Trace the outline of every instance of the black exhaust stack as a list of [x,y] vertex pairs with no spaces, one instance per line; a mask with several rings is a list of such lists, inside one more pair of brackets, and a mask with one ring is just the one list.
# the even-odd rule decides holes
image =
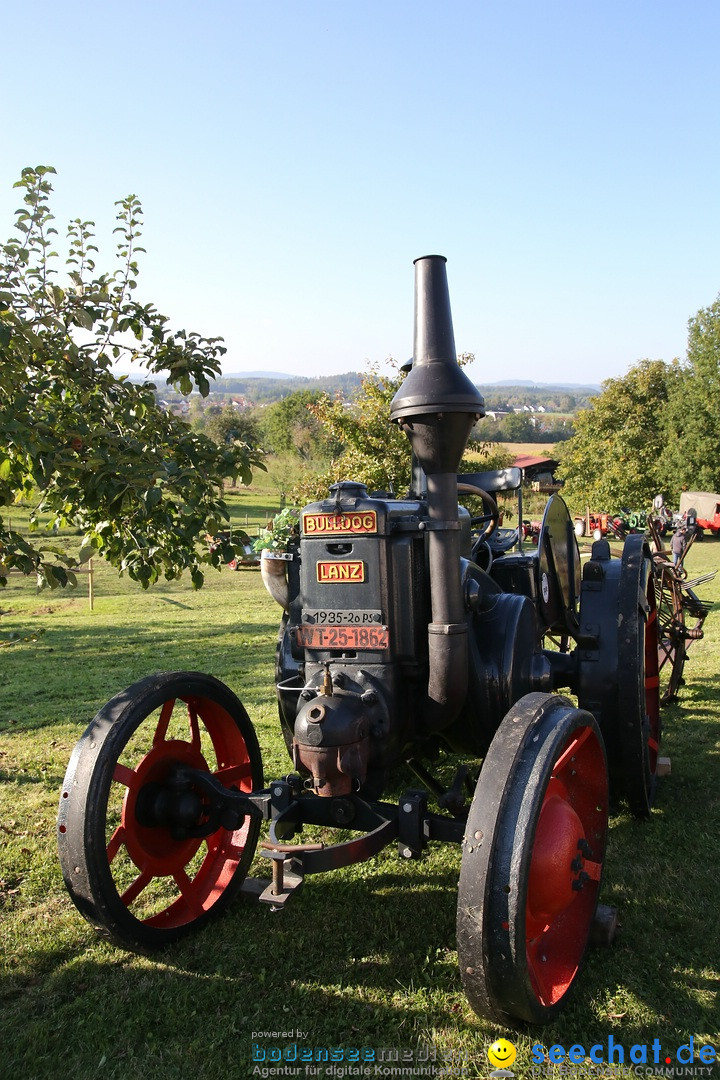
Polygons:
[[469,433],[475,421],[485,415],[484,400],[457,362],[446,272],[446,259],[441,256],[426,256],[415,261],[415,310],[413,367],[391,403],[390,420],[398,422],[410,440],[413,453],[427,477],[429,567],[431,587],[432,621],[428,627],[429,671],[427,730],[441,730],[457,716],[466,698],[468,678],[467,628],[460,576],[460,543],[457,490],[457,474]]

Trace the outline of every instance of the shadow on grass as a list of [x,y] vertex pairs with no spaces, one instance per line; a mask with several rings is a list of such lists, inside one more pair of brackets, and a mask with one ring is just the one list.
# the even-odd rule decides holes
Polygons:
[[[23,1067],[22,1076],[49,1075],[53,1059],[85,1076],[104,1057],[104,1071],[113,1077],[142,1058],[159,1077],[189,1075],[193,1063],[202,1062],[201,1076],[249,1076],[240,1069],[251,1060],[251,1046],[326,1046],[411,1048],[435,1040],[451,1046],[456,1028],[480,1060],[482,1049],[501,1029],[473,1017],[464,1001],[454,954],[456,874],[450,871],[428,872],[421,864],[394,872],[380,868],[360,882],[330,876],[313,879],[283,913],[240,902],[202,932],[148,961],[106,946],[36,951],[20,975],[7,978],[0,991],[7,1022],[17,1019],[5,1044],[7,1066]],[[653,948],[644,949],[642,938],[631,947],[622,940],[614,949],[592,952],[576,998],[558,1021],[542,1029],[515,1026],[519,1044],[607,1044],[609,1032],[625,1049],[660,1038],[663,1048],[673,1052],[694,1032],[707,1032],[710,1015],[700,1013],[684,988],[669,977],[674,950],[666,963],[663,984],[648,994]],[[640,998],[659,1015],[648,1025],[624,1021],[622,993]],[[663,908],[661,893],[646,898],[647,933],[657,929],[652,921]],[[598,1019],[596,1004],[604,986],[613,994],[609,1020]],[[712,978],[702,974],[696,982],[699,993],[712,991]],[[265,1032],[306,1032],[302,1039],[266,1036]],[[68,1031],[81,1031],[84,1037],[68,1046]],[[640,972],[628,965],[629,958],[640,955]]]
[[[158,1077],[187,1076],[202,1062],[201,1076],[241,1076],[253,1043],[283,1046],[287,1040],[252,1037],[251,1032],[302,1030],[307,1046],[413,1047],[436,1038],[451,1046],[457,1031],[478,1050],[503,1031],[471,1014],[463,996],[455,956],[456,866],[438,865],[435,844],[428,861],[396,864],[390,848],[371,864],[309,879],[287,909],[277,914],[264,906],[241,901],[199,933],[147,960],[89,939],[84,949],[74,942],[61,950],[36,947],[0,985],[7,1028],[5,1067],[16,1066],[24,1077],[52,1075],[51,1062],[60,1060],[79,1075],[90,1075],[102,1058],[104,1075],[128,1075],[141,1059]],[[707,970],[714,956],[716,931],[697,920],[698,888],[710,897],[713,877],[699,864],[690,875],[675,835],[684,836],[690,823],[679,808],[662,803],[650,823],[623,819],[613,825],[604,900],[618,904],[624,926],[614,948],[593,950],[573,999],[559,1019],[541,1030],[516,1025],[520,1043],[606,1044],[609,1032],[625,1048],[659,1039],[672,1052],[692,1034],[712,1031],[714,976]],[[626,1021],[632,1000],[641,1004],[649,1022]],[[675,816],[672,837],[666,833],[670,808]],[[645,860],[641,852],[650,843],[653,858]],[[83,1033],[68,1046],[68,1032]]]
[[0,783],[12,783],[22,785],[35,785],[39,787],[45,787],[49,784],[53,789],[56,788],[59,790],[63,780],[63,775],[59,774],[54,774],[32,775],[25,773],[12,773],[0,768]]
[[[228,914],[198,934],[149,961],[107,946],[91,945],[86,954],[75,945],[46,951],[41,947],[23,961],[22,973],[6,978],[0,986],[9,1039],[4,1046],[4,1065],[24,1076],[47,1075],[53,1059],[82,1074],[105,1055],[106,1069],[125,1067],[137,1054],[150,1064],[157,1055],[160,1076],[173,1075],[172,1062],[185,1069],[176,1075],[245,1076],[242,1064],[251,1061],[251,1031],[305,1030],[307,1046],[416,1046],[421,1030],[447,1023],[447,993],[457,996],[459,982],[453,956],[455,880],[453,874],[420,875],[415,885],[405,876],[384,872],[361,883],[327,879],[307,885],[293,910],[277,914],[266,908],[238,901]],[[83,1031],[83,1041],[68,1043],[68,1030]],[[199,1059],[204,1064],[198,1073],[190,1065]]]
[[[39,729],[62,722],[88,722],[102,704],[140,678],[163,671],[200,671],[221,678],[242,700],[248,684],[252,687],[254,700],[259,696],[258,679],[262,678],[262,696],[266,700],[274,694],[274,676],[267,671],[273,665],[277,624],[256,623],[243,633],[238,632],[236,648],[229,647],[227,628],[219,635],[210,625],[176,635],[171,627],[165,629],[149,626],[130,630],[104,627],[100,633],[57,626],[51,637],[34,647],[32,655],[7,657],[5,668],[7,689],[12,691],[1,704],[0,733],[15,734]],[[69,677],[69,668],[78,664],[78,678]]]

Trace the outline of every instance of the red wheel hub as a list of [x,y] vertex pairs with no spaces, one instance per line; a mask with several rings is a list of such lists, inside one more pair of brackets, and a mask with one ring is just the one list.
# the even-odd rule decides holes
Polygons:
[[[602,857],[607,809],[604,758],[591,727],[577,730],[576,736],[558,757],[545,793],[535,832],[530,864],[526,897],[525,928],[528,974],[538,1000],[547,1006],[559,1001],[566,992],[576,975],[595,908],[602,866]],[[597,853],[593,854],[588,837]]]
[[142,759],[133,773],[133,777],[123,800],[121,822],[124,832],[125,845],[130,857],[137,867],[154,876],[174,875],[191,860],[201,845],[202,839],[193,837],[181,840],[175,839],[169,828],[156,826],[148,827],[142,825],[137,816],[137,803],[142,789],[148,784],[163,784],[174,766],[179,764],[208,771],[208,765],[199,749],[183,741],[172,740],[158,744]]
[[534,840],[529,878],[527,900],[528,931],[531,931],[533,923],[537,924],[537,933],[555,916],[568,907],[577,896],[573,883],[582,867],[582,861],[578,844],[585,839],[582,822],[568,801],[564,786],[556,781],[551,781],[541,811]]

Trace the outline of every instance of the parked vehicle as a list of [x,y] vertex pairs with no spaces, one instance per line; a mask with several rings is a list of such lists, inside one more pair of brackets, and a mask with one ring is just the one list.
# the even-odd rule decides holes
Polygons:
[[258,566],[260,562],[260,555],[254,550],[253,541],[249,535],[243,530],[237,530],[232,533],[228,532],[223,532],[213,536],[208,536],[207,539],[211,553],[226,548],[226,564],[230,570],[238,570],[243,566]]
[[646,511],[633,511],[628,508],[622,508],[617,512],[613,513],[597,512],[589,512],[583,516],[577,515],[574,519],[574,529],[577,537],[590,536],[595,540],[599,540],[607,536],[623,539],[628,535],[634,533],[644,533],[647,527],[648,517]]
[[584,517],[576,516],[574,520],[574,529],[576,536],[581,537],[588,535],[592,536],[596,540],[602,539],[611,529],[611,517],[606,513],[589,513]]
[[634,511],[628,508],[622,508],[612,518],[614,534],[620,538],[635,532],[645,532],[647,526],[648,516],[645,511]]
[[720,534],[720,494],[705,492],[682,492],[680,499],[680,516],[684,522],[690,523],[694,516],[698,539],[702,538],[702,530],[709,529],[715,537]]
[[661,493],[654,498],[652,515],[648,520],[648,526],[651,532],[655,532],[659,537],[663,537],[670,532],[674,531],[677,526],[674,515],[670,508],[666,505],[664,497]]

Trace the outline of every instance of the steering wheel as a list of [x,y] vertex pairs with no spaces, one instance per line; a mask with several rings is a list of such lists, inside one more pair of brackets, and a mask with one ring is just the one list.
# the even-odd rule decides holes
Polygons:
[[459,494],[475,495],[481,499],[488,512],[483,515],[471,517],[470,525],[473,529],[485,525],[484,529],[476,538],[474,546],[487,540],[499,525],[500,511],[494,498],[485,490],[474,485],[459,482],[457,486]]

